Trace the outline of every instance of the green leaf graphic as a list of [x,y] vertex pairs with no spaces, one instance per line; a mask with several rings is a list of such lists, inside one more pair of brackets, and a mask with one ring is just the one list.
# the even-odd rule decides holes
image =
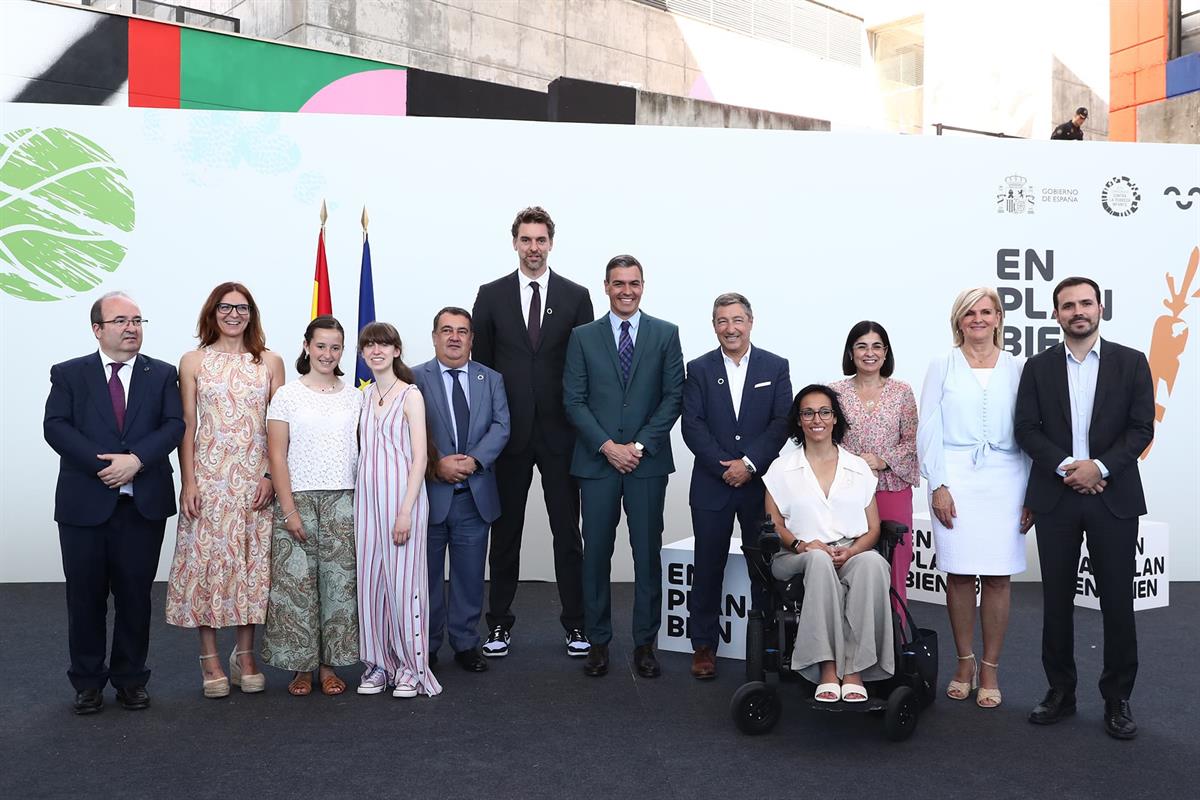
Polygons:
[[39,129],[24,128],[0,136],[0,290],[24,300],[54,302],[94,288],[119,267],[127,251],[123,241],[135,225],[134,200],[125,174],[102,147],[78,134],[61,128]]

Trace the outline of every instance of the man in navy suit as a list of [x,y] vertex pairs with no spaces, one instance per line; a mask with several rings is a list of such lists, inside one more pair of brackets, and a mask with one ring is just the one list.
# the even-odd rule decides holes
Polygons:
[[[140,354],[144,321],[136,304],[128,296],[115,291],[99,298],[91,308],[92,331],[99,344],[99,352],[53,365],[44,421],[44,438],[61,457],[55,504],[66,583],[70,661],[68,676],[76,691],[75,714],[91,714],[103,709],[103,688],[110,681],[117,690],[117,699],[126,709],[139,710],[149,707],[147,658],[151,610],[151,588],[157,569],[166,519],[176,513],[173,471],[168,458],[181,442],[184,430],[176,367]],[[106,663],[108,594],[114,597],[115,615],[111,652]]]
[[713,309],[713,327],[720,346],[687,364],[681,424],[684,441],[695,456],[689,498],[695,540],[693,580],[688,602],[690,633],[694,651],[691,672],[698,679],[710,679],[716,676],[716,653],[719,645],[718,622],[725,568],[735,516],[740,523],[743,541],[753,541],[765,515],[763,476],[786,440],[786,418],[792,399],[788,360],[758,348],[750,349],[753,314],[749,299],[735,292],[717,296]]
[[[502,375],[469,359],[473,340],[471,314],[463,308],[447,307],[435,314],[433,332],[435,358],[414,368],[415,379],[426,401],[427,423],[436,458],[430,458],[433,475],[426,482],[429,504],[428,545],[429,590],[430,594],[428,641],[431,665],[447,631],[457,664],[469,672],[483,672],[489,667],[479,648],[478,623],[482,608],[489,526],[501,513],[494,466],[509,437],[510,419]],[[445,600],[444,575],[447,547],[450,554],[449,608]]]

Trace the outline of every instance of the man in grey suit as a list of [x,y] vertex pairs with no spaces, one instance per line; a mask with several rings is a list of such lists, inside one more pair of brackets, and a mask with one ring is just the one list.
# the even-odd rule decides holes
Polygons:
[[[431,476],[426,482],[429,503],[428,560],[430,594],[428,644],[432,665],[446,630],[458,664],[469,672],[484,672],[488,665],[479,648],[478,621],[481,616],[489,526],[501,513],[493,465],[509,438],[510,419],[502,375],[469,359],[473,341],[471,313],[461,308],[445,307],[435,315],[433,327],[435,358],[414,368],[415,379],[426,400],[430,444],[437,452],[431,456]],[[450,552],[450,577],[448,610],[443,583],[447,547]]]

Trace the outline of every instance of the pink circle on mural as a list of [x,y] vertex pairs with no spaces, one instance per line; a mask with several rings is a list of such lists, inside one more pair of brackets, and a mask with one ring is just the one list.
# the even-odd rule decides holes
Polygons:
[[309,98],[299,110],[302,112],[406,116],[407,84],[407,71],[400,69],[380,69],[351,74],[330,83]]

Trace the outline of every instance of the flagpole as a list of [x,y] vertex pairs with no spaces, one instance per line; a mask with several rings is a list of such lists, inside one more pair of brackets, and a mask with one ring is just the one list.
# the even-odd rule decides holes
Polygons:
[[[369,218],[365,204],[360,218],[363,231],[362,258],[360,274],[358,324],[359,333],[369,324],[375,321],[375,312],[372,269],[368,230]],[[366,389],[373,383],[374,377],[361,355],[356,354],[356,386],[361,389]]]

